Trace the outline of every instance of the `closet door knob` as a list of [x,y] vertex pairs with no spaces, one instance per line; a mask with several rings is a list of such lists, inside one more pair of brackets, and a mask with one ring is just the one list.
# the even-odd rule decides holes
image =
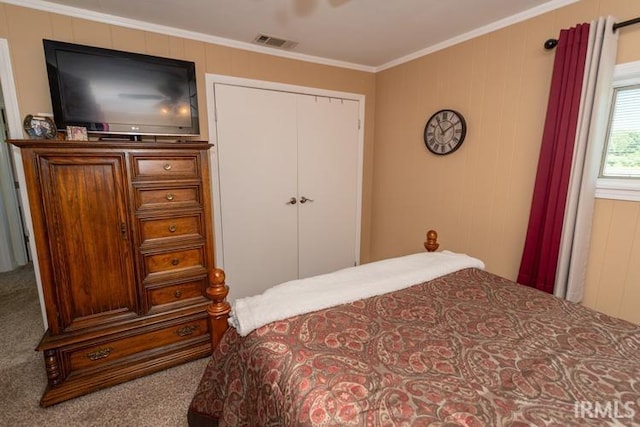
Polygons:
[[297,202],[296,198],[295,197],[291,197],[289,201],[285,204],[291,205],[295,205]]
[[306,198],[307,197],[302,196],[300,200],[300,203],[303,204],[307,202],[313,202],[314,200]]

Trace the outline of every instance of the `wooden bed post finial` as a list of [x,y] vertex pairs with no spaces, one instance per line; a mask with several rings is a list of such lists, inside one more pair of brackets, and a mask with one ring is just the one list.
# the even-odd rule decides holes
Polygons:
[[439,244],[437,241],[438,235],[436,231],[434,230],[429,230],[426,235],[426,241],[424,244],[425,249],[429,252],[433,252],[437,250],[439,246]]
[[211,301],[207,309],[210,323],[212,348],[216,348],[228,326],[227,322],[231,307],[226,298],[228,294],[228,287],[225,283],[225,274],[223,270],[216,268],[210,273],[210,283],[205,292]]

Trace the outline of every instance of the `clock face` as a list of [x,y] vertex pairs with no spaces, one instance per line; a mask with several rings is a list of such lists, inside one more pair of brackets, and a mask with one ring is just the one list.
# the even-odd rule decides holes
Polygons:
[[462,115],[456,111],[444,109],[437,112],[428,120],[424,130],[424,139],[426,147],[433,153],[439,155],[443,155],[451,153],[458,149],[462,144],[466,135],[466,123]]

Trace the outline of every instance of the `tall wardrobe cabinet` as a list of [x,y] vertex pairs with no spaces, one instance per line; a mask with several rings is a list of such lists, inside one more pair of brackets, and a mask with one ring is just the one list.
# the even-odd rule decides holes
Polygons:
[[48,324],[48,328],[37,349],[44,352],[48,383],[40,404],[45,406],[210,354],[211,349],[209,328],[206,312],[208,275],[213,266],[213,256],[207,143],[71,142],[61,141],[15,140],[9,142],[21,148],[23,159]]

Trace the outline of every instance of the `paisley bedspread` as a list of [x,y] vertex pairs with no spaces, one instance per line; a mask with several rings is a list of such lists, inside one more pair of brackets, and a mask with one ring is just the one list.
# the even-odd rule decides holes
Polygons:
[[275,322],[262,327],[243,338],[229,328],[208,365],[190,407],[190,414],[218,418],[220,426],[531,426],[640,425],[640,327],[520,285],[478,269],[466,269],[403,290]]

